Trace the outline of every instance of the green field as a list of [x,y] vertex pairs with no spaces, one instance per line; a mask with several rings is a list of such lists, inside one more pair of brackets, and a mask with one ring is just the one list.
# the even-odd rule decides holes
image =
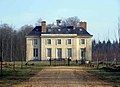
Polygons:
[[38,63],[40,62],[35,62],[33,66],[32,64],[34,63],[32,62],[30,62],[29,65],[26,66],[24,61],[22,64],[22,70],[21,67],[21,63],[20,62],[16,62],[15,65],[15,71],[13,68],[13,62],[7,62],[7,65],[3,65],[3,72],[1,77],[0,75],[0,87],[9,87],[14,84],[17,84],[26,80],[27,80],[38,72],[44,68],[46,67],[44,66],[42,66]]
[[[27,80],[34,75],[44,68],[48,67],[50,66],[50,62],[49,61],[45,61],[39,62],[41,61],[36,62],[32,62],[32,61],[27,64],[29,65],[25,65],[26,62],[22,62],[22,70],[21,67],[21,62],[15,62],[15,70],[13,69],[13,65],[14,63],[12,62],[7,62],[7,64],[3,64],[3,73],[1,77],[0,75],[0,87],[9,87],[14,84],[19,84],[17,83],[23,82]],[[77,64],[79,68],[80,67],[83,67],[83,69],[90,73],[94,74],[96,76],[100,79],[109,83],[115,84],[116,85],[120,85],[120,72],[108,72],[104,70],[100,69],[98,69],[95,67],[84,67],[87,65],[81,65]],[[68,66],[68,63],[66,62],[61,62],[61,63],[57,61],[58,62],[52,61],[52,66],[64,65]],[[74,64],[75,62],[76,61],[70,63],[71,66],[77,66]],[[100,67],[101,69],[101,66]]]
[[[119,87],[120,86],[120,72],[118,71],[119,72],[111,71],[106,71],[100,68],[100,69],[93,68],[89,67],[84,67],[85,70],[90,73],[95,75],[96,76],[100,79],[104,81],[112,84],[116,86],[115,87]],[[119,86],[118,86],[118,85],[119,85]]]

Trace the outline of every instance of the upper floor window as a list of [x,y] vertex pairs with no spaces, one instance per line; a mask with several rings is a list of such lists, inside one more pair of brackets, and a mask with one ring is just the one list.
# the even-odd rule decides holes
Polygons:
[[47,39],[47,44],[51,44],[51,39]]
[[57,42],[57,44],[61,44],[61,39],[58,39]]
[[81,41],[81,44],[85,44],[85,39],[81,39],[80,43]]
[[33,39],[33,44],[36,45],[38,44],[38,40],[37,39]]
[[67,42],[67,44],[71,44],[71,39],[68,39]]

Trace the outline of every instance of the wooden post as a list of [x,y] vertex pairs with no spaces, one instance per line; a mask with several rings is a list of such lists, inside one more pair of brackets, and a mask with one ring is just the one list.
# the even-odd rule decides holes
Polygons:
[[68,56],[68,67],[70,64],[70,60]]
[[1,68],[1,77],[2,75],[2,57],[0,56]]

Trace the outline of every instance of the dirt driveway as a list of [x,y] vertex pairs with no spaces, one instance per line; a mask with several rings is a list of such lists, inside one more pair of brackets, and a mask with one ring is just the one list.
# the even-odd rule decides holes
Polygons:
[[88,73],[85,71],[80,67],[73,67],[61,66],[57,66],[55,67],[51,67],[44,69],[37,74],[33,77],[30,78],[29,81],[18,84],[13,86],[14,87],[114,87],[108,83],[102,81],[97,78],[95,78],[97,77],[93,75],[89,73]]

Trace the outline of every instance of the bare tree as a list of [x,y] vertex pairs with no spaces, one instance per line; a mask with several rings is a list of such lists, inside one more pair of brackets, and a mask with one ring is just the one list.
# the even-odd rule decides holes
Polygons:
[[76,16],[72,17],[70,17],[66,19],[65,18],[62,22],[62,25],[66,26],[70,25],[71,27],[71,25],[75,27],[77,26],[80,21],[80,19]]
[[0,28],[0,38],[1,36],[0,41],[0,56],[1,68],[1,77],[2,75],[2,70],[3,72],[2,67],[2,49],[3,51],[2,46],[2,30]]
[[36,26],[40,26],[42,21],[42,18],[39,18],[35,24]]
[[118,20],[118,30],[119,40],[119,44],[120,42],[120,17]]

